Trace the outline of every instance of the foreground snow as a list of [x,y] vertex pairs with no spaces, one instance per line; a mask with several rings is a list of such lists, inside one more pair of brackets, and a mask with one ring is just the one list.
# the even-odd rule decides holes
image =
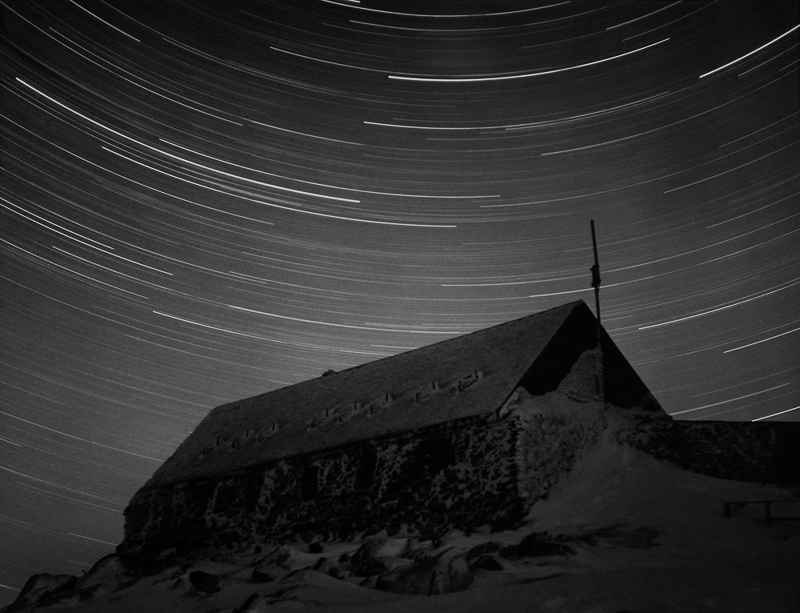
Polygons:
[[[389,569],[411,564],[417,553],[428,557],[444,551],[461,551],[475,577],[467,590],[434,596],[397,594],[375,589],[376,577],[355,577],[344,563],[362,543],[324,543],[322,553],[308,553],[308,544],[298,542],[288,547],[227,553],[200,551],[151,576],[126,578],[109,570],[93,589],[52,599],[49,606],[33,610],[69,610],[81,613],[138,613],[148,611],[171,611],[177,613],[248,612],[321,610],[333,612],[451,612],[522,611],[607,612],[638,611],[797,611],[800,607],[800,538],[798,522],[776,522],[768,528],[759,521],[760,507],[745,507],[728,520],[722,516],[722,501],[753,499],[790,499],[792,493],[776,487],[720,480],[682,471],[613,441],[609,431],[605,439],[580,460],[569,476],[557,485],[548,499],[535,504],[527,524],[514,532],[462,534],[452,533],[435,542],[420,542],[400,536],[379,539],[373,556]],[[563,551],[518,556],[514,547],[532,532],[541,533],[539,539],[564,545]],[[217,587],[197,586],[196,570],[212,575]],[[800,509],[788,502],[778,512],[798,516]],[[477,554],[475,547],[483,544],[485,553]]]

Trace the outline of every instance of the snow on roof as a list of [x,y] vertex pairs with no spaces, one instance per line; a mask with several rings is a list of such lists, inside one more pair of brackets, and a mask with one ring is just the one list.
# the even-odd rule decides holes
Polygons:
[[569,317],[583,338],[596,324],[593,315],[583,301],[577,301],[509,322],[286,387],[214,408],[144,486],[144,490],[221,474],[253,465],[334,447],[344,444],[490,412],[500,407],[524,378],[530,380],[534,363]]

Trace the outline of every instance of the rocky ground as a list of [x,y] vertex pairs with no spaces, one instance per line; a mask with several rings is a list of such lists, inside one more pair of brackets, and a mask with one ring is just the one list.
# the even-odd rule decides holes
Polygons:
[[321,610],[335,612],[411,612],[559,611],[568,612],[745,611],[798,611],[800,607],[800,522],[779,520],[766,527],[761,506],[751,504],[736,509],[732,518],[723,518],[723,500],[784,500],[775,504],[774,515],[800,517],[796,492],[771,486],[722,480],[689,473],[606,438],[584,457],[546,500],[535,504],[527,522],[514,530],[492,534],[486,530],[469,534],[453,531],[423,540],[418,535],[378,533],[347,542],[264,543],[237,550],[194,550],[183,540],[125,562],[114,555],[103,558],[83,577],[39,575],[31,579],[16,602],[4,612],[69,610],[78,613],[128,613],[152,611],[183,613],[238,613],[280,610]]

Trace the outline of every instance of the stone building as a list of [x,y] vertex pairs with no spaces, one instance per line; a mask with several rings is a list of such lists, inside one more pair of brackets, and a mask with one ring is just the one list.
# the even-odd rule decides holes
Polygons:
[[[119,551],[132,553],[183,534],[215,546],[286,538],[343,539],[382,529],[432,535],[449,528],[498,530],[518,524],[535,501],[545,496],[556,480],[603,431],[605,407],[660,420],[670,420],[606,333],[602,331],[602,369],[598,357],[598,322],[584,302],[578,301],[496,326],[338,372],[214,408],[133,498],[126,510],[125,540]],[[605,404],[598,397],[598,390],[604,391]]]

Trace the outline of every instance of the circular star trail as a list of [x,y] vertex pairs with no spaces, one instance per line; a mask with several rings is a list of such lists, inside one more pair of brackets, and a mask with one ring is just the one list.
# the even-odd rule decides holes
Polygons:
[[207,1],[31,0],[0,2],[4,24],[2,78],[2,180],[0,184],[2,339],[0,466],[1,600],[11,601],[28,576],[36,572],[78,574],[121,540],[124,504],[212,407],[583,298],[592,306],[590,219],[598,226],[604,326],[669,414],[681,419],[798,420],[800,413],[800,141],[798,93],[798,18],[796,2],[527,2]]

